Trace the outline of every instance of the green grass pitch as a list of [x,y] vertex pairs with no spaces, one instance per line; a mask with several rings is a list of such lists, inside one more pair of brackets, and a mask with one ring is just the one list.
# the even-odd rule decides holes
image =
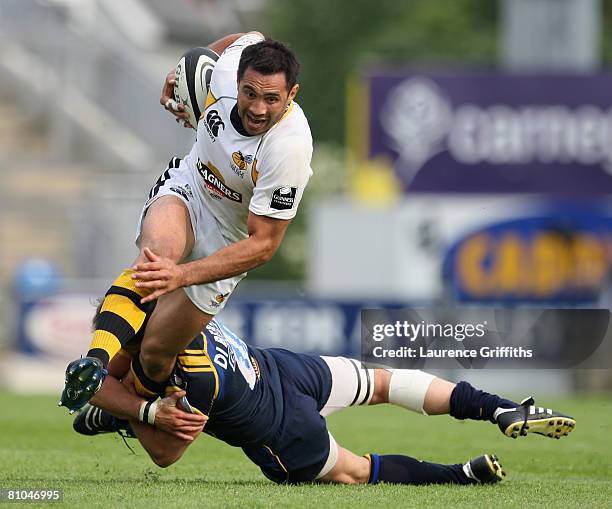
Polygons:
[[350,409],[329,418],[330,429],[340,444],[360,454],[369,452],[405,454],[437,462],[461,462],[485,452],[496,452],[508,474],[507,480],[494,486],[333,486],[307,485],[296,487],[275,485],[265,479],[240,451],[204,435],[195,442],[179,462],[167,469],[158,469],[133,439],[136,455],[131,454],[118,436],[84,437],[72,433],[71,420],[64,409],[56,407],[56,398],[0,394],[0,488],[61,488],[64,492],[63,507],[128,507],[132,508],[183,507],[368,507],[518,508],[523,507],[583,508],[612,507],[612,399],[575,397],[571,399],[538,401],[573,415],[577,420],[576,431],[559,441],[533,435],[514,440],[504,437],[494,425],[480,422],[459,422],[447,416],[426,417],[388,406]]

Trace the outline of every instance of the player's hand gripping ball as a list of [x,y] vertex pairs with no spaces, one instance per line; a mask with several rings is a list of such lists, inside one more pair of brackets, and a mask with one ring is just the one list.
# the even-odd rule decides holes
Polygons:
[[209,48],[201,47],[197,47],[190,50],[183,55],[176,66],[175,73],[174,98],[177,103],[181,103],[185,106],[185,110],[189,116],[188,120],[192,128],[197,129],[197,124],[204,109],[209,88],[215,64],[218,59],[218,55]]

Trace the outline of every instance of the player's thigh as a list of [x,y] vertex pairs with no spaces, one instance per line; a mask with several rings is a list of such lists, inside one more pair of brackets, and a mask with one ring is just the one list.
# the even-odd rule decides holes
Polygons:
[[173,195],[164,195],[154,200],[145,210],[138,242],[141,252],[137,261],[147,261],[142,252],[143,247],[147,247],[160,256],[178,261],[186,257],[193,249],[195,238],[189,209],[183,200]]
[[358,360],[341,357],[332,357],[322,356],[331,373],[331,390],[327,401],[319,413],[323,416],[326,416],[350,406],[365,405],[370,404],[374,394],[375,388],[375,370],[367,368]]
[[195,306],[182,289],[175,291],[160,297],[147,325],[141,347],[141,353],[145,362],[148,357],[163,356],[161,357],[175,356],[183,349],[202,331],[212,318],[212,315],[205,313]]
[[370,463],[368,459],[362,456],[359,456],[348,450],[336,444],[337,450],[337,457],[334,467],[322,476],[317,478],[318,482],[328,483],[351,484],[364,484],[368,482],[370,475]]

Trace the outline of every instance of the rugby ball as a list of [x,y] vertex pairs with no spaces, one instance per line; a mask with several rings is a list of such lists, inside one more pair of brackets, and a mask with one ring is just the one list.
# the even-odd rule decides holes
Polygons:
[[215,64],[219,57],[215,52],[208,48],[204,47],[196,47],[186,52],[180,59],[176,67],[175,72],[174,99],[178,102],[184,104],[185,108],[189,115],[189,122],[194,129],[197,129],[197,124],[204,109],[207,96]]

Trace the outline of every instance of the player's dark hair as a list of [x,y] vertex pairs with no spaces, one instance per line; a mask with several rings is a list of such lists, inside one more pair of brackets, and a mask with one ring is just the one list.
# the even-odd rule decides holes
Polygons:
[[98,323],[98,319],[100,314],[104,299],[104,297],[97,298],[94,303],[92,304],[96,306],[96,310],[94,315],[92,319],[92,325],[91,323],[92,331],[92,332],[96,330],[97,328]]
[[267,39],[267,40],[248,46],[243,50],[239,64],[238,71],[238,80],[242,79],[247,68],[251,68],[260,73],[266,75],[276,74],[281,72],[285,74],[287,86],[289,92],[297,82],[299,71],[299,63],[293,51],[286,45],[278,41]]

